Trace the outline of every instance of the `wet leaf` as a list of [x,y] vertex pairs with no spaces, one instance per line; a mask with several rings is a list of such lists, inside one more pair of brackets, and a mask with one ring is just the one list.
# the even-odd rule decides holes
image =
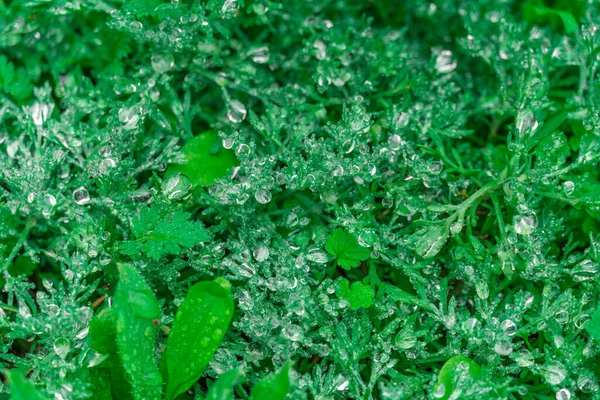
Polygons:
[[256,384],[253,388],[251,394],[251,400],[284,400],[289,393],[290,389],[290,380],[289,371],[292,363],[288,363],[277,372],[270,375],[258,382]]
[[[459,376],[463,373],[465,373],[471,378],[475,380],[479,379],[481,376],[481,369],[479,365],[469,358],[462,356],[456,356],[447,360],[441,369],[438,376],[438,385],[443,385],[445,389],[443,396],[439,399],[445,400],[449,399],[454,389],[454,383]],[[465,368],[464,372],[459,368]]]
[[243,375],[242,371],[238,369],[234,369],[226,372],[219,376],[217,380],[210,388],[205,400],[234,400],[233,391],[234,387],[240,380]]
[[172,400],[190,388],[200,377],[225,336],[233,315],[234,306],[229,283],[221,277],[213,281],[206,281],[197,283],[190,288],[183,302],[178,308],[172,328],[167,341],[167,348],[165,353],[167,373],[166,400]]
[[222,146],[221,140],[214,131],[208,131],[199,134],[189,141],[182,147],[182,151],[188,163],[180,165],[171,165],[167,171],[167,175],[179,172],[186,175],[194,185],[203,187],[211,185],[219,179],[225,177],[228,171],[239,164],[234,152]]
[[14,400],[42,400],[46,399],[34,386],[29,380],[27,380],[22,372],[16,369],[6,370],[5,375],[7,376],[11,397]]
[[155,344],[160,316],[160,309],[153,293],[141,275],[130,265],[119,264],[119,281],[114,299],[116,334],[119,355],[124,369],[131,383],[135,400],[153,400],[162,398],[162,379],[156,363],[155,350]]
[[342,229],[335,229],[331,235],[327,238],[326,250],[332,255],[336,257],[336,261],[342,268],[347,269],[359,266],[361,261],[363,261],[369,258],[370,252],[367,248],[360,246],[356,238],[348,232]]
[[338,296],[349,302],[351,309],[356,310],[360,308],[368,308],[373,304],[374,296],[374,290],[368,285],[366,285],[361,282],[354,282],[351,286],[347,279],[342,278],[338,283],[336,289]]

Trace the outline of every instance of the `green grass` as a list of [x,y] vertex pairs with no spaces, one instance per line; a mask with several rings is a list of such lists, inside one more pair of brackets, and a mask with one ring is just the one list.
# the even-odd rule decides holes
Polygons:
[[253,0],[162,1],[156,0],[0,1],[0,373],[0,399],[222,399],[282,400],[287,399],[454,399],[566,400],[598,398],[600,371],[600,76],[600,2],[577,0],[359,0],[287,1]]

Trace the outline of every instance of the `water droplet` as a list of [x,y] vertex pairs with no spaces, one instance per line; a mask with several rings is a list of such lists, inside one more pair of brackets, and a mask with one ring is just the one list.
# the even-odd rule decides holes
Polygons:
[[462,231],[464,224],[464,223],[463,219],[459,219],[459,220],[451,224],[450,229],[450,231],[453,236],[458,234]]
[[435,398],[441,398],[445,396],[446,392],[446,388],[444,384],[440,383],[436,385],[434,389],[433,396]]
[[52,112],[54,105],[50,104],[43,104],[36,102],[29,108],[29,112],[32,118],[35,125],[38,126],[42,126]]
[[105,175],[109,173],[112,169],[116,167],[116,164],[114,160],[110,158],[105,158],[107,159],[102,160],[99,166],[99,172]]
[[261,188],[261,189],[256,190],[255,195],[255,197],[256,201],[262,204],[266,204],[270,202],[272,198],[272,196],[269,190]]
[[343,376],[340,376],[341,379],[338,379],[338,383],[339,382],[336,386],[336,390],[339,391],[344,391],[348,389],[349,385],[350,382],[348,378],[344,378]]
[[457,66],[457,62],[454,60],[452,52],[448,50],[444,50],[437,56],[435,66],[436,70],[440,73],[444,74],[449,73],[455,70]]
[[571,398],[571,394],[569,390],[565,388],[563,388],[556,393],[556,400],[570,400]]
[[509,336],[514,336],[517,330],[516,324],[511,320],[509,319],[505,319],[501,324],[501,329]]
[[319,60],[324,60],[327,56],[327,47],[324,42],[320,40],[316,40],[313,45],[315,49],[315,57]]
[[151,64],[154,71],[158,74],[162,74],[169,71],[174,65],[174,59],[172,55],[168,53],[166,54],[154,54],[151,58]]
[[136,128],[139,120],[140,116],[137,111],[136,107],[132,107],[128,108],[127,107],[123,107],[119,110],[118,115],[119,121],[126,125],[122,128],[128,130],[132,130]]
[[77,205],[84,205],[89,203],[90,202],[90,198],[89,193],[84,187],[80,187],[73,192],[73,199]]
[[563,324],[567,323],[569,320],[569,313],[565,310],[559,310],[555,316],[555,318],[556,322],[562,325]]
[[63,338],[59,338],[54,341],[53,346],[54,351],[59,357],[64,359],[66,357],[70,350],[70,342],[68,338],[62,337]]
[[259,246],[253,253],[254,258],[259,262],[263,262],[269,258],[270,253],[269,249],[265,246]]
[[512,344],[510,341],[502,340],[496,343],[494,347],[494,351],[499,355],[503,356],[507,356],[511,354],[513,350],[512,348]]
[[329,260],[328,254],[318,248],[314,248],[310,250],[309,250],[306,256],[308,260],[316,263],[323,264],[327,263]]
[[522,350],[517,351],[514,357],[515,361],[519,366],[524,367],[529,367],[533,365],[534,363],[534,358],[532,354],[529,350],[525,349],[520,349]]
[[223,4],[221,11],[224,14],[231,14],[236,12],[237,10],[237,1],[235,0],[226,0]]
[[489,297],[489,288],[486,282],[482,281],[476,283],[475,287],[477,294],[480,299],[485,300]]
[[251,57],[252,61],[258,64],[264,64],[268,62],[270,57],[268,47],[265,46],[254,49],[247,53]]
[[104,157],[108,157],[110,156],[112,152],[110,148],[107,146],[103,146],[99,148],[99,154]]
[[519,215],[515,216],[513,220],[515,232],[518,234],[526,236],[532,234],[535,230],[538,224],[537,217],[533,212],[529,214]]
[[227,117],[230,121],[234,123],[239,123],[246,119],[247,114],[247,110],[244,104],[236,100],[232,100],[229,104],[229,108],[228,110]]
[[399,134],[392,134],[388,140],[388,145],[390,149],[390,150],[395,151],[399,150],[404,143]]
[[563,184],[563,190],[566,195],[566,196],[570,196],[573,194],[575,187],[575,186],[574,182],[570,181],[565,181]]
[[559,385],[566,377],[568,372],[562,363],[558,361],[549,361],[542,369],[542,374],[547,383],[554,385]]
[[170,199],[176,199],[184,197],[192,186],[192,183],[186,175],[180,173],[176,173],[169,176],[163,181],[162,188],[162,192]]
[[250,278],[255,275],[255,270],[250,265],[246,263],[242,263],[238,268],[240,275],[244,276],[242,277]]
[[524,135],[537,129],[538,123],[533,112],[530,110],[521,110],[518,114],[516,118],[516,126],[517,130],[520,135]]
[[134,21],[129,24],[129,31],[133,33],[139,33],[143,28],[143,26],[141,22],[137,21]]
[[222,140],[222,146],[226,149],[231,149],[233,146],[235,142],[233,139],[227,138]]
[[290,340],[295,342],[300,341],[304,339],[304,334],[301,327],[297,325],[293,324],[290,324],[285,327],[282,332],[283,336]]

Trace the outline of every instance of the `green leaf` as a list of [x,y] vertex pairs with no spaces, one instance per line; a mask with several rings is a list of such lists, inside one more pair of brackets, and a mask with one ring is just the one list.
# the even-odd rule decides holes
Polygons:
[[178,210],[164,215],[158,206],[153,205],[152,207],[145,207],[140,210],[139,218],[133,219],[131,228],[136,240],[123,242],[120,247],[123,253],[132,256],[138,256],[140,252],[144,253],[156,260],[168,254],[177,255],[184,248],[189,248],[211,239],[208,231],[200,223],[189,220],[191,214]]
[[569,11],[551,8],[540,5],[535,5],[530,2],[523,5],[523,15],[525,20],[530,23],[539,23],[550,22],[556,30],[559,25],[559,21],[562,22],[565,34],[571,35],[579,29],[579,24],[573,14]]
[[349,302],[352,310],[356,310],[360,308],[367,308],[372,305],[374,298],[374,292],[371,286],[363,284],[362,282],[355,282],[350,287],[349,281],[343,277],[338,283],[336,289],[338,296]]
[[131,266],[119,264],[119,281],[114,300],[114,307],[116,315],[116,340],[121,361],[126,374],[130,381],[135,399],[144,400],[160,399],[162,392],[162,379],[156,364],[156,359],[154,354],[156,336],[160,314],[160,308],[154,295],[141,275]]
[[116,330],[114,322],[114,307],[103,308],[97,315],[96,314],[90,323],[89,331],[91,340],[91,348],[97,352],[103,354],[116,354],[117,350],[116,341]]
[[456,356],[447,360],[440,370],[438,377],[438,385],[444,385],[445,389],[444,394],[440,399],[445,400],[450,397],[454,389],[454,382],[462,372],[459,370],[459,366],[468,368],[466,372],[473,380],[477,380],[481,378],[481,369],[479,365],[469,358],[462,356]]
[[225,336],[233,315],[234,305],[229,282],[221,278],[211,281],[200,282],[192,286],[177,311],[173,325],[167,341],[166,355],[167,379],[166,399],[170,400],[189,389],[200,377]]
[[240,379],[243,375],[243,371],[238,369],[234,369],[224,373],[220,375],[217,381],[211,386],[205,399],[206,400],[233,400],[233,392],[234,386],[238,383]]
[[285,399],[290,389],[290,382],[289,371],[291,364],[290,362],[281,368],[281,370],[268,376],[257,383],[253,388],[251,394],[251,400],[281,400]]
[[348,270],[354,267],[359,266],[361,261],[368,259],[370,255],[370,251],[366,248],[360,246],[354,236],[342,229],[337,228],[333,231],[332,235],[327,238],[326,250],[332,255],[336,257],[337,263],[343,268]]
[[214,131],[207,131],[196,136],[185,144],[181,149],[187,161],[186,164],[170,166],[167,171],[167,175],[179,172],[186,175],[194,185],[203,187],[211,185],[219,179],[224,177],[231,168],[240,165],[233,151],[222,146],[221,140]]
[[16,400],[44,400],[45,398],[34,386],[30,381],[26,379],[24,374],[20,371],[16,369],[6,370],[5,375],[7,376],[9,388],[10,389],[11,399]]
[[595,311],[592,316],[590,321],[585,325],[585,328],[592,338],[598,343],[600,343],[600,305]]

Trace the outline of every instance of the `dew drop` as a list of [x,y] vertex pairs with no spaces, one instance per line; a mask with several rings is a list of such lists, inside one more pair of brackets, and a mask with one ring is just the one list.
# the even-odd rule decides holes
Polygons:
[[547,383],[554,385],[558,385],[563,382],[567,375],[567,371],[563,364],[558,361],[551,361],[542,368],[542,374]]
[[89,193],[84,187],[80,187],[73,192],[73,199],[77,205],[85,205],[89,203],[90,202],[90,198]]
[[252,61],[258,64],[264,64],[268,62],[270,57],[268,47],[264,46],[252,50],[247,54],[251,57]]
[[573,194],[575,187],[574,183],[571,181],[565,181],[563,184],[563,189],[564,193],[568,196],[570,196]]
[[516,120],[516,128],[520,135],[524,135],[537,129],[538,123],[533,112],[530,110],[523,110],[518,113]]
[[512,348],[512,344],[510,341],[502,340],[496,343],[494,347],[494,351],[499,355],[503,356],[507,356],[511,354],[513,350]]
[[255,197],[256,201],[262,204],[266,204],[270,202],[272,198],[272,196],[269,190],[263,188],[256,190],[255,195]]
[[532,354],[529,350],[525,349],[520,349],[522,350],[517,351],[514,357],[516,363],[520,366],[525,368],[528,367],[532,366],[534,363],[534,358]]
[[158,74],[162,74],[169,71],[174,65],[174,59],[172,55],[167,53],[168,54],[156,54],[152,55],[151,60],[151,64],[154,71]]
[[323,264],[327,263],[329,260],[328,254],[318,248],[314,248],[314,249],[309,250],[306,256],[308,260],[316,263]]
[[565,388],[563,388],[557,392],[555,397],[556,399],[557,400],[570,400],[571,398],[571,394],[569,390]]
[[283,336],[290,340],[294,342],[300,341],[304,338],[304,334],[301,327],[297,325],[293,324],[290,324],[285,327],[282,332]]
[[143,28],[143,26],[141,22],[137,21],[134,21],[129,24],[129,31],[133,33],[139,33]]
[[176,173],[169,176],[163,181],[162,188],[162,192],[170,199],[176,199],[184,197],[192,186],[192,183],[186,175],[180,173]]
[[56,354],[61,358],[63,359],[66,357],[70,350],[70,342],[67,338],[63,337],[55,340],[53,344],[53,349]]
[[538,224],[537,218],[535,214],[531,213],[532,214],[519,215],[515,216],[513,220],[515,232],[520,235],[526,236],[532,234],[535,230]]
[[501,329],[509,336],[514,336],[517,330],[516,324],[511,320],[509,319],[505,319],[501,324]]
[[246,119],[247,114],[247,110],[244,104],[236,100],[232,100],[229,104],[229,108],[228,110],[227,117],[230,121],[234,123],[239,123]]
[[270,253],[269,249],[265,246],[261,246],[254,250],[253,255],[257,262],[263,262],[269,258]]
[[455,70],[457,66],[457,62],[454,60],[452,52],[448,50],[444,50],[437,56],[435,66],[436,70],[440,73],[444,74],[449,73]]

